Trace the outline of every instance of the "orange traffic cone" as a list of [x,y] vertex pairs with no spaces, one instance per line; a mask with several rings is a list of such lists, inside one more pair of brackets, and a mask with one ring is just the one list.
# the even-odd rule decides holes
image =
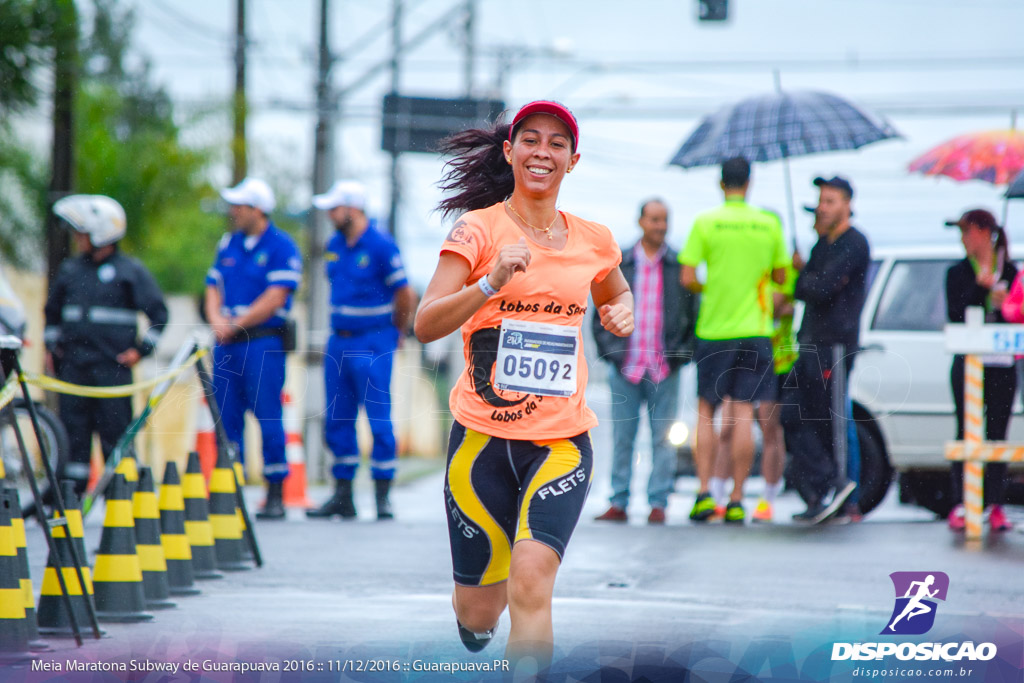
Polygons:
[[133,511],[136,535],[136,551],[138,555],[146,601],[146,607],[150,609],[167,609],[175,607],[175,603],[168,601],[169,591],[166,562],[160,533],[160,517],[151,468],[144,466],[139,468],[137,490],[133,495]]
[[184,523],[186,535],[191,547],[193,572],[196,579],[221,579],[224,575],[216,570],[216,559],[212,526],[209,520],[209,511],[206,485],[201,468],[200,457],[197,451],[192,451],[189,455],[182,486],[184,502]]
[[194,584],[191,548],[185,529],[184,501],[180,479],[175,462],[166,462],[163,482],[160,488],[159,503],[161,526],[161,541],[165,554],[169,590],[172,595],[195,595],[201,592]]
[[209,500],[210,504],[210,521],[212,525],[218,569],[230,571],[245,570],[251,568],[245,564],[243,554],[243,534],[240,522],[241,516],[236,503],[236,484],[240,480],[225,451],[220,451],[218,455],[217,464],[211,476]]
[[195,451],[199,454],[200,465],[205,479],[208,483],[217,460],[217,449],[215,425],[205,395],[202,395],[197,405]]
[[152,619],[152,615],[144,612],[146,603],[142,574],[137,554],[132,505],[128,486],[123,474],[115,474],[107,497],[105,517],[99,552],[96,559],[93,577],[97,618],[101,621],[122,622],[136,622]]
[[16,488],[9,488],[1,493],[9,498],[12,512],[12,525],[17,552],[20,584],[26,614],[27,632],[29,643],[29,649],[35,651],[44,651],[53,649],[44,641],[40,641],[34,601],[34,593],[27,556],[27,541],[18,493]]
[[87,482],[86,491],[93,491],[98,481],[102,474],[104,468],[102,457],[97,453],[90,453],[90,468]]
[[18,566],[18,556],[12,519],[12,507],[10,497],[5,494],[0,497],[0,663],[11,663],[27,661],[35,657],[28,652],[28,627]]
[[[62,488],[67,520],[68,534],[63,526],[55,526],[52,532],[76,623],[81,631],[90,623],[89,605],[93,600],[93,587],[90,568],[86,565],[81,568],[85,586],[84,593],[73,563],[73,557],[70,546],[74,542],[79,558],[85,559],[84,530],[80,502],[75,492],[73,482],[65,481]],[[39,631],[43,634],[58,637],[72,637],[74,633],[64,600],[56,569],[57,563],[51,555],[44,571],[37,615]],[[54,511],[55,518],[60,512]]]
[[286,460],[289,467],[289,473],[283,482],[282,492],[284,505],[288,507],[296,507],[306,509],[314,507],[307,494],[307,484],[305,454],[301,429],[301,421],[298,408],[286,390],[282,394],[283,418],[286,440]]

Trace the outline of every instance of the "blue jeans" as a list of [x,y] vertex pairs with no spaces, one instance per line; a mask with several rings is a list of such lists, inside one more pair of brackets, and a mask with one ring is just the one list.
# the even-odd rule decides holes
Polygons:
[[611,504],[625,510],[628,504],[635,439],[639,425],[641,406],[646,406],[652,437],[652,468],[647,488],[648,500],[651,507],[665,508],[674,485],[676,462],[675,449],[668,441],[668,432],[676,417],[679,389],[679,372],[673,372],[661,383],[656,384],[645,377],[637,384],[632,384],[616,370],[610,373],[609,381],[612,404],[611,409],[613,424],[612,489]]

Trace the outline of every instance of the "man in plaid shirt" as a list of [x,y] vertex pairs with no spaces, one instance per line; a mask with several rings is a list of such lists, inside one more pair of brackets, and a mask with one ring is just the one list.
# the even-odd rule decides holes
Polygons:
[[679,368],[691,359],[698,298],[680,285],[678,254],[665,243],[668,226],[668,207],[659,199],[650,199],[641,205],[639,221],[642,236],[632,249],[624,249],[620,268],[631,286],[635,301],[635,332],[628,338],[617,337],[603,329],[596,317],[593,324],[594,337],[601,357],[614,365],[609,380],[612,397],[613,440],[612,493],[608,510],[596,518],[601,521],[626,522],[635,438],[639,424],[641,407],[645,406],[652,434],[652,468],[647,487],[650,524],[664,524],[668,496],[673,488],[675,473],[674,449],[668,441],[668,431],[676,415],[679,390]]

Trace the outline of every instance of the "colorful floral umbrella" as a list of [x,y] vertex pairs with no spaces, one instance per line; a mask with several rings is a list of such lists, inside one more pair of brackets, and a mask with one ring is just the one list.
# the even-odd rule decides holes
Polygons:
[[963,135],[943,143],[925,153],[910,163],[908,171],[927,175],[944,175],[960,181],[976,179],[999,185],[1007,184],[1024,169],[1024,131],[1008,129],[982,132]]

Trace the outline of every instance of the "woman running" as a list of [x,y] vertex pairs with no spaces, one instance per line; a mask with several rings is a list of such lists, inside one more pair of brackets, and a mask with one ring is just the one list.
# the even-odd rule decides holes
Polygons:
[[587,374],[580,331],[590,294],[603,327],[622,337],[633,332],[633,298],[619,267],[621,254],[609,229],[556,209],[561,180],[578,164],[579,127],[572,113],[561,104],[541,100],[523,106],[509,124],[462,132],[448,139],[445,150],[452,156],[440,187],[451,194],[438,206],[445,215],[459,215],[442,247],[437,268],[423,296],[415,321],[415,334],[422,343],[439,339],[461,328],[466,368],[449,396],[454,421],[450,434],[445,489],[455,586],[452,601],[461,638],[468,650],[479,651],[491,640],[500,615],[508,605],[511,624],[506,654],[512,660],[529,655],[543,668],[550,660],[553,644],[551,604],[556,573],[583,506],[591,482],[592,452],[588,431],[598,423],[585,401]]

